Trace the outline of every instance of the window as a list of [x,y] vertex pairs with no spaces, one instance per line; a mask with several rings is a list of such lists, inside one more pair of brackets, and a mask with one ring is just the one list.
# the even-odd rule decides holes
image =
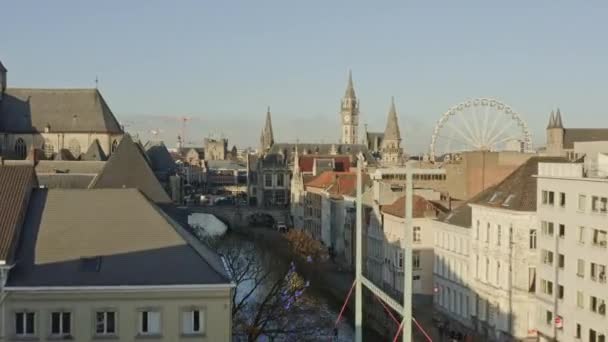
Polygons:
[[18,138],[15,143],[14,150],[16,155],[18,159],[25,159],[27,155],[27,148],[25,143],[23,139],[22,138]]
[[35,336],[35,312],[15,312],[15,335],[19,337],[30,337]]
[[591,311],[599,314],[604,315],[606,314],[606,308],[605,301],[594,296],[590,296],[590,309]]
[[541,194],[542,194],[542,204],[548,204],[548,191],[543,190]]
[[416,243],[420,243],[421,241],[421,227],[417,226],[414,226],[413,229],[413,242]]
[[403,252],[400,250],[399,250],[395,252],[395,265],[400,269],[404,268],[403,267]]
[[497,246],[500,246],[501,244],[501,225],[497,225]]
[[563,208],[566,204],[566,194],[562,192],[560,192],[559,195],[559,206]]
[[592,196],[592,211],[594,212],[605,213],[607,212],[608,198],[604,197]]
[[488,243],[490,242],[491,228],[491,227],[490,223],[487,223],[486,230],[485,242]]
[[554,193],[553,191],[549,191],[548,194],[548,203],[546,204],[550,205],[554,205]]
[[546,324],[551,325],[553,320],[553,315],[551,311],[547,310],[545,314],[545,316]]
[[284,175],[282,174],[277,174],[277,186],[279,187],[283,187],[284,185]]
[[500,276],[501,266],[500,262],[497,261],[496,266],[496,285],[499,286],[500,286]]
[[579,194],[578,199],[578,210],[583,212],[585,211],[586,203],[586,195],[582,194]]
[[558,299],[563,299],[564,297],[564,286],[562,285],[558,285]]
[[182,311],[182,334],[202,334],[205,332],[204,323],[204,311],[197,309],[191,309],[193,310]]
[[551,295],[553,294],[553,283],[550,281],[543,279],[541,281],[541,290],[544,294]]
[[489,281],[489,275],[490,263],[489,258],[486,258],[485,269],[485,280],[488,281]]
[[535,229],[531,229],[529,232],[529,248],[532,249],[536,249],[537,245],[537,234]]
[[577,276],[582,277],[584,277],[584,260],[582,259],[578,259],[577,262]]
[[577,291],[577,307],[580,308],[584,308],[584,293],[581,291]]
[[558,254],[558,267],[562,269],[565,267],[565,255],[561,254]]
[[554,232],[554,226],[553,222],[541,221],[541,231],[543,234],[544,235],[553,236]]
[[531,293],[534,293],[535,291],[535,284],[536,272],[536,268],[534,267],[529,267],[528,278],[529,290],[527,290]]
[[478,219],[476,222],[476,239],[479,240],[480,236],[480,222]]
[[580,339],[582,338],[582,328],[580,324],[578,323],[577,322],[576,327],[575,338]]
[[413,251],[412,254],[412,268],[415,269],[420,269],[420,252],[418,251]]
[[267,174],[269,173],[265,174],[264,175],[264,181],[265,187],[272,187],[272,174]]
[[111,153],[115,152],[115,150],[116,150],[118,146],[118,142],[117,140],[113,140],[111,147]]
[[56,336],[61,336],[66,337],[71,335],[71,312],[51,312],[51,335]]
[[558,227],[558,235],[560,238],[564,238],[565,236],[565,225],[563,224],[559,224]]
[[161,321],[160,316],[161,316],[159,311],[140,311],[139,316],[139,333],[143,335],[159,335],[161,332]]
[[541,252],[542,261],[544,264],[551,265],[553,264],[553,252],[551,251],[546,250],[542,249]]
[[96,317],[95,322],[95,331],[96,335],[112,335],[116,334],[116,313],[113,311],[97,311],[95,317]]
[[578,228],[578,242],[582,244],[584,244],[585,236],[585,228],[581,226],[579,227]]
[[590,276],[593,281],[598,281],[602,283],[606,283],[606,267],[605,265],[597,264],[592,262],[590,268]]
[[593,232],[593,245],[606,248],[607,244],[607,232],[603,230],[594,229]]
[[477,254],[476,259],[475,274],[476,278],[479,278],[479,257]]

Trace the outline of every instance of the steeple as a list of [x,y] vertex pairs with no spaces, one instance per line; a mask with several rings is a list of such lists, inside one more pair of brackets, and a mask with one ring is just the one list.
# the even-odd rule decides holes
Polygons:
[[347,87],[343,98],[341,102],[341,109],[340,113],[342,121],[341,140],[341,144],[358,144],[358,133],[359,111],[359,104],[356,97],[352,77],[352,73],[349,69]]
[[547,128],[547,129],[554,128],[555,124],[555,115],[554,111],[551,111],[549,122]]
[[396,140],[400,141],[401,139],[396,110],[394,99],[394,97],[391,98],[391,103],[387,119],[387,123],[386,128],[384,134],[384,140]]
[[298,145],[297,142],[295,146],[294,159],[294,166],[293,173],[294,177],[299,175],[300,174],[299,155],[298,149]]
[[381,145],[381,155],[383,164],[388,165],[393,165],[401,163],[403,158],[403,151],[400,146],[401,140],[400,131],[398,123],[396,108],[393,96],[391,100],[384,137]]
[[355,93],[354,88],[352,77],[352,72],[349,68],[348,77],[348,82],[344,97],[346,98],[350,98],[355,99],[356,97]]
[[558,128],[563,129],[563,125],[561,115],[560,109],[558,107],[557,110],[554,121],[554,128]]
[[268,151],[272,146],[274,144],[274,140],[271,120],[271,116],[270,107],[267,108],[267,109],[265,125],[262,131],[260,142],[262,152]]

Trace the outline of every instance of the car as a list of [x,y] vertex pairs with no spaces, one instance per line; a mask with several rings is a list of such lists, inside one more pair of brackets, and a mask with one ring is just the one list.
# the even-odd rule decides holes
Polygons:
[[276,227],[277,231],[282,232],[287,232],[288,229],[285,223],[279,221],[278,223],[277,221]]

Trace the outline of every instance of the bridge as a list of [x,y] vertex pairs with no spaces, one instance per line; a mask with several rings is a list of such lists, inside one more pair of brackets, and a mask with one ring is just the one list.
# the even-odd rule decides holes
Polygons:
[[289,223],[289,208],[261,208],[249,206],[228,206],[221,205],[217,206],[211,206],[189,207],[190,211],[194,213],[203,213],[212,214],[225,223],[231,228],[244,228],[250,225],[253,215],[266,215],[273,218],[274,222],[282,221],[281,222]]

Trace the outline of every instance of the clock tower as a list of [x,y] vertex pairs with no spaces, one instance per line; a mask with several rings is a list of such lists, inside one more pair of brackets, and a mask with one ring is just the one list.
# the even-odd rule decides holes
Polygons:
[[344,144],[358,144],[358,142],[359,105],[355,93],[352,78],[352,74],[349,70],[347,89],[341,103],[341,116],[342,122],[341,143]]

